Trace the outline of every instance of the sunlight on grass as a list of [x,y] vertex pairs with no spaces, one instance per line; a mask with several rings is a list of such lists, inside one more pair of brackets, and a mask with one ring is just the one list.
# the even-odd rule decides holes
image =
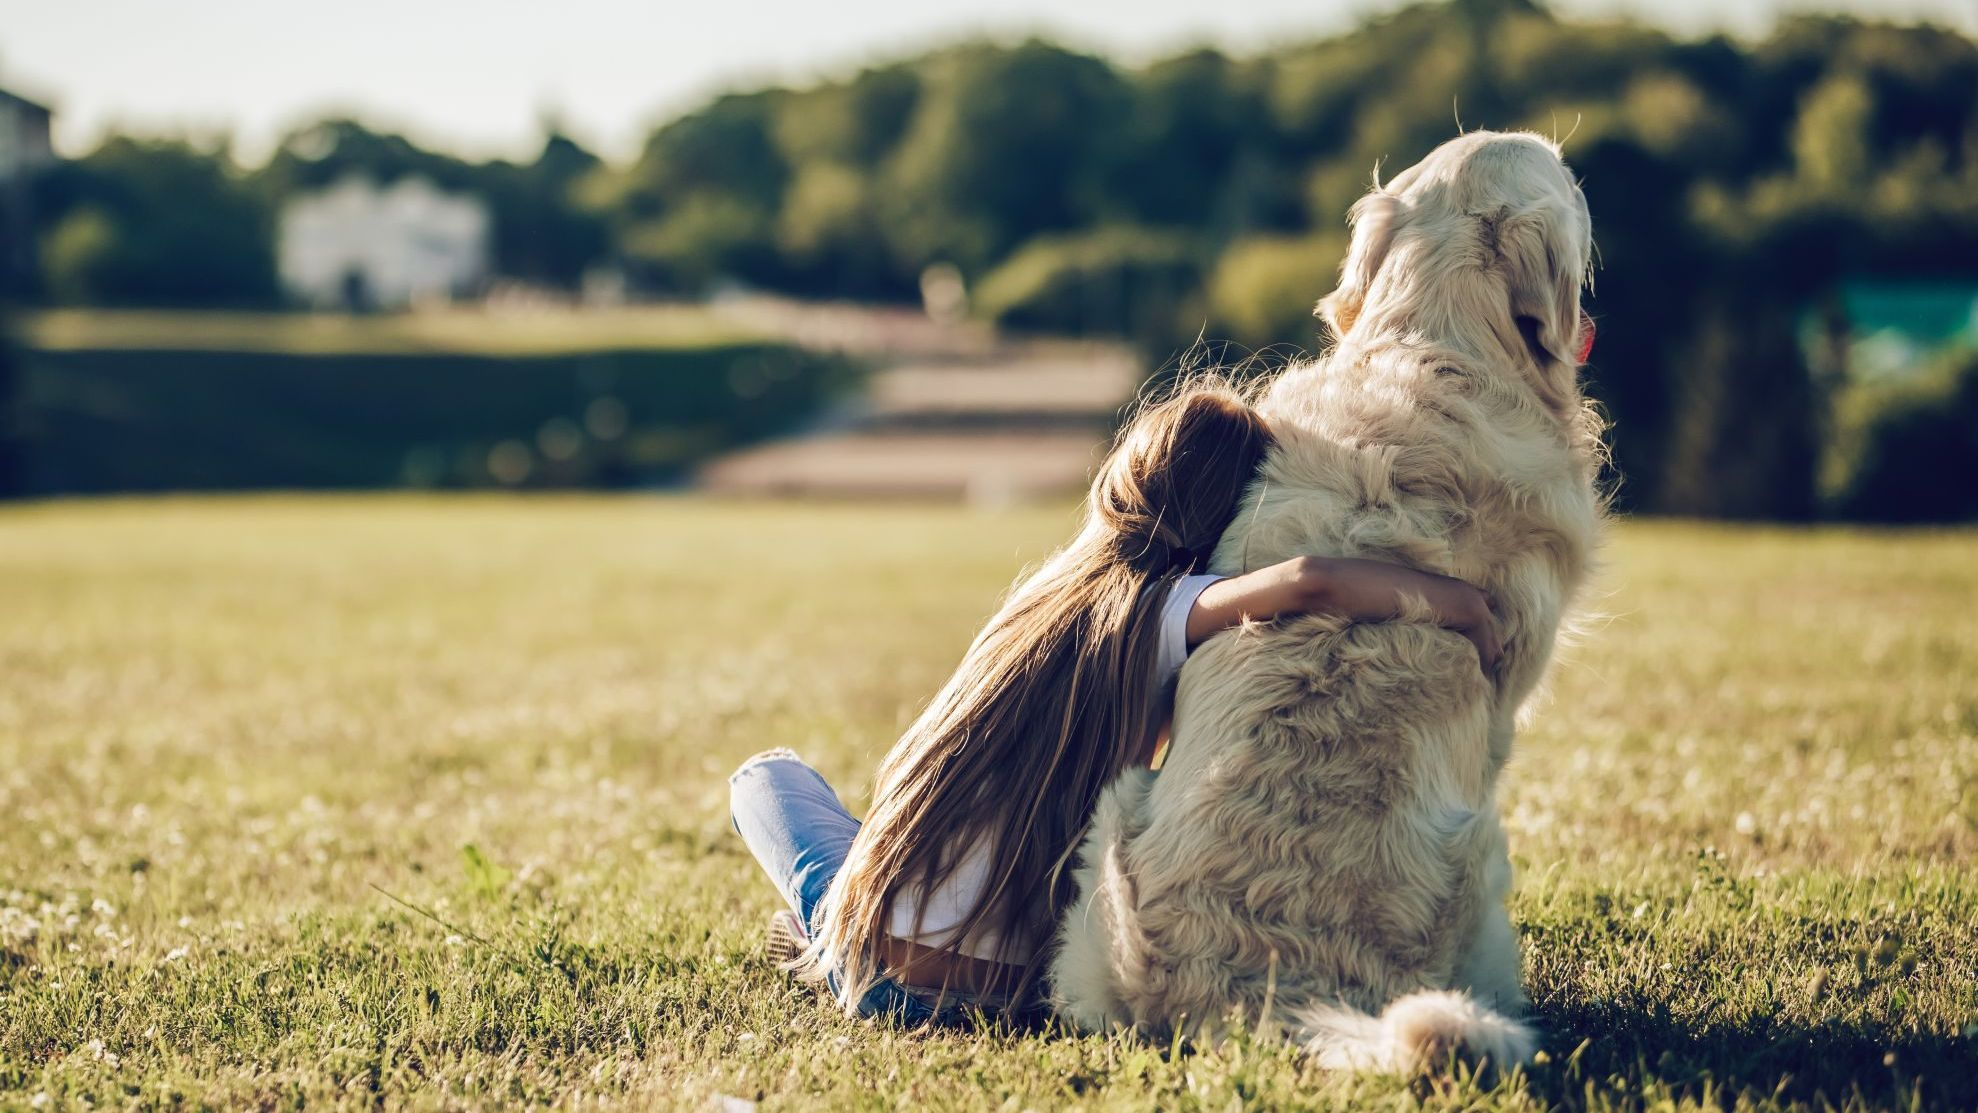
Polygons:
[[691,348],[763,339],[698,307],[642,306],[576,311],[557,309],[497,311],[455,308],[382,315],[63,309],[22,315],[18,324],[28,346],[49,350],[106,349],[238,351],[325,355],[446,353],[519,356],[614,350]]
[[1513,902],[1548,1051],[1532,1072],[1487,1091],[1470,1082],[1419,1096],[1392,1079],[1328,1079],[1266,1040],[1172,1054],[1128,1040],[985,1031],[919,1035],[841,1019],[761,963],[759,930],[775,898],[727,826],[724,775],[753,750],[795,746],[861,806],[874,761],[943,676],[1011,576],[1069,530],[1066,507],[987,513],[941,508],[732,506],[687,499],[378,497],[177,500],[21,505],[0,511],[0,887],[0,1104],[123,1104],[480,1106],[521,1102],[700,1107],[718,1093],[790,1106],[985,1108],[1483,1107],[1848,1104],[1978,1105],[1978,617],[1978,534],[1772,530],[1638,523],[1616,532],[1599,605],[1609,616],[1566,656],[1506,778],[1505,809],[1521,878]]

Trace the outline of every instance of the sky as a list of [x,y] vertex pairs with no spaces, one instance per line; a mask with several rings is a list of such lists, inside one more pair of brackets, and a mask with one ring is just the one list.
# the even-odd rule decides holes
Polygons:
[[[334,112],[352,114],[440,149],[472,157],[532,156],[548,117],[609,158],[628,158],[655,124],[724,90],[813,81],[973,35],[1013,39],[1032,32],[1132,63],[1208,42],[1239,53],[1339,32],[1367,14],[1399,7],[1397,0],[700,0],[316,0],[0,0],[0,86],[55,106],[57,148],[69,156],[87,152],[112,125],[144,133],[232,134],[242,159],[258,162],[285,130]],[[1763,34],[1783,11],[1836,10],[1901,19],[1929,18],[1978,35],[1978,0],[1553,0],[1553,10],[1575,17],[1644,16],[1685,36],[1720,30],[1747,36]]]

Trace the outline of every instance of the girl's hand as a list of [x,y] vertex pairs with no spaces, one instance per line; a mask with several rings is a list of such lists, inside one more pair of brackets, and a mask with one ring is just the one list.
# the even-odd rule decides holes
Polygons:
[[1189,616],[1187,629],[1190,646],[1247,618],[1269,619],[1286,613],[1326,613],[1369,623],[1395,618],[1401,613],[1404,594],[1425,598],[1440,624],[1463,635],[1474,643],[1484,672],[1492,671],[1502,651],[1485,594],[1464,581],[1374,560],[1307,556],[1215,583],[1202,592]]

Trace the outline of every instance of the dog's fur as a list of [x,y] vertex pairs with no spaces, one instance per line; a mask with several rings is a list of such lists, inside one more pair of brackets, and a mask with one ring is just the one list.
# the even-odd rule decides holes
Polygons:
[[1487,679],[1468,640],[1434,625],[1420,602],[1398,621],[1365,625],[1317,615],[1246,625],[1204,644],[1181,673],[1169,758],[1160,773],[1133,771],[1105,791],[1081,854],[1080,895],[1064,923],[1050,978],[1059,1013],[1087,1030],[1130,1025],[1152,1034],[1212,1035],[1235,1015],[1286,1027],[1324,1065],[1404,1071],[1436,1066],[1453,1054],[1501,1068],[1529,1058],[1536,1043],[1524,1024],[1518,941],[1504,905],[1511,873],[1493,793],[1511,747],[1516,711],[1540,681],[1566,608],[1586,574],[1601,524],[1599,424],[1578,393],[1579,301],[1592,241],[1583,197],[1554,144],[1534,135],[1475,132],[1452,141],[1358,202],[1340,286],[1319,305],[1338,342],[1324,358],[1283,373],[1261,405],[1278,439],[1211,565],[1231,575],[1303,554],[1373,557],[1463,578],[1489,593],[1506,652]]

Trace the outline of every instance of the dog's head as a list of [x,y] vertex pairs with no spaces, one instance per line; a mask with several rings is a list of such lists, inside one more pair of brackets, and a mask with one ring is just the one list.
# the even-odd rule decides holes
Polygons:
[[1584,361],[1592,323],[1579,310],[1579,291],[1585,282],[1593,240],[1584,197],[1554,143],[1536,134],[1479,131],[1442,144],[1422,161],[1362,198],[1351,211],[1353,234],[1338,288],[1320,302],[1317,310],[1340,341],[1377,328],[1412,331],[1481,351],[1492,345],[1528,368],[1533,385],[1550,405],[1569,404],[1577,368]]

